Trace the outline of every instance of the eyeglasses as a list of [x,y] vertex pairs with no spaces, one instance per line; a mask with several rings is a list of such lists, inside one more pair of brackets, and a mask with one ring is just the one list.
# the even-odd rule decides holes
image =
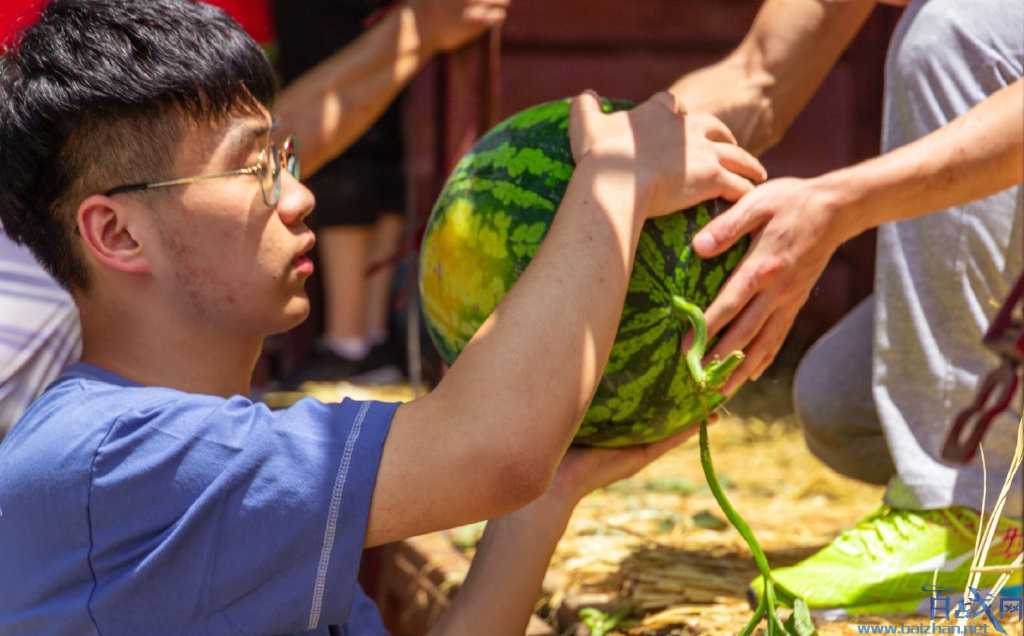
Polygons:
[[122,185],[103,192],[104,196],[111,196],[122,193],[189,184],[212,179],[251,175],[259,178],[263,200],[270,207],[276,206],[280,200],[281,190],[281,171],[282,165],[296,180],[300,179],[301,172],[297,149],[297,144],[293,137],[289,136],[280,147],[271,143],[268,148],[262,151],[255,165],[232,171],[156,182]]

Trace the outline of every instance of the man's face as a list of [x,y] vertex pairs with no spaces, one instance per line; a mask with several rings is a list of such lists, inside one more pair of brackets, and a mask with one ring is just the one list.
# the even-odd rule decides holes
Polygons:
[[[152,246],[147,253],[160,298],[204,326],[233,335],[261,337],[293,328],[308,316],[309,302],[304,285],[313,268],[307,256],[314,244],[314,235],[304,222],[315,204],[313,194],[282,167],[280,200],[272,207],[265,202],[258,176],[246,175],[217,178],[171,188],[142,197],[152,216]],[[270,113],[261,116],[236,116],[217,127],[194,127],[188,131],[178,149],[174,172],[168,178],[188,177],[234,171],[258,164],[269,153]]]

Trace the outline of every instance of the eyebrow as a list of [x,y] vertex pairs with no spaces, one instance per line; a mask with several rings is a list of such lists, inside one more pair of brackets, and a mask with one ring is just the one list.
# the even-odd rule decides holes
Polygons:
[[275,117],[271,124],[264,123],[257,125],[249,125],[235,128],[229,133],[230,137],[230,156],[237,157],[243,153],[248,154],[251,150],[254,143],[258,140],[264,137],[277,128],[277,120]]

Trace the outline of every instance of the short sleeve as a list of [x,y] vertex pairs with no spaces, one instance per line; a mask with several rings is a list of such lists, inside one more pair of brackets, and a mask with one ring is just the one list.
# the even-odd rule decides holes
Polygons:
[[306,398],[287,410],[274,411],[245,399],[188,398],[135,412],[119,419],[95,456],[89,510],[93,538],[92,561],[97,586],[90,608],[102,633],[146,633],[164,617],[180,625],[183,616],[194,617],[194,633],[273,634],[312,630],[326,625],[346,623],[354,600],[361,597],[356,581],[381,454],[397,404],[350,401],[328,405]]
[[343,636],[389,636],[377,606],[366,595],[358,585],[348,618],[341,632]]

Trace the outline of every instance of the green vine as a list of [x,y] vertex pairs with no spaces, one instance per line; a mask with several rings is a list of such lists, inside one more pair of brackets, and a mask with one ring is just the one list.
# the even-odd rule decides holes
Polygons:
[[[749,636],[763,621],[767,621],[767,636],[814,636],[816,629],[804,599],[796,598],[793,604],[793,612],[784,623],[778,616],[775,584],[767,558],[749,526],[727,498],[714,470],[709,447],[707,424],[710,415],[705,408],[704,418],[700,425],[699,434],[700,459],[702,468],[709,487],[720,508],[748,545],[764,582],[764,590],[752,617],[741,632],[741,636]],[[715,361],[706,369],[701,365],[707,344],[707,331],[703,313],[698,306],[676,296],[672,301],[676,315],[689,321],[694,331],[693,343],[686,353],[686,360],[695,381],[701,390],[708,387],[715,388],[725,381],[742,359],[742,352],[733,352],[724,362]],[[716,365],[714,381],[710,380],[712,365]]]

